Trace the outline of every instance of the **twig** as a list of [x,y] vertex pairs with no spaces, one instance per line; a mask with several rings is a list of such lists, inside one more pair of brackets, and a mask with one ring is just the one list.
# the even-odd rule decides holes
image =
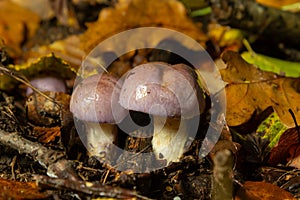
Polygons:
[[283,11],[275,8],[264,6],[255,2],[254,0],[209,0],[210,4],[211,4],[214,17],[219,23],[225,24],[234,27],[246,30],[259,35],[263,36],[266,38],[272,38],[272,41],[279,43],[283,43],[291,45],[296,47],[300,45],[299,34],[300,36],[300,16],[296,14],[288,12]]
[[61,151],[52,150],[45,147],[40,144],[31,141],[24,138],[17,133],[8,133],[2,130],[0,130],[0,142],[4,145],[8,146],[16,150],[21,154],[29,154],[32,158],[40,163],[43,167],[47,169],[48,166],[65,157],[65,153]]
[[65,159],[65,152],[49,149],[38,143],[33,142],[26,139],[21,136],[17,133],[8,133],[0,129],[0,143],[16,150],[21,154],[29,154],[32,158],[40,163],[43,168],[47,169],[47,174],[52,177],[67,178],[71,180],[79,180],[78,176],[75,174],[73,169],[71,165],[71,161]]
[[116,168],[122,164],[127,162],[131,160],[132,160],[140,155],[151,147],[152,146],[148,145],[145,147],[144,148],[133,155],[128,157],[127,159],[120,162],[116,164],[111,168],[115,168],[114,169]]
[[59,179],[51,178],[46,176],[38,175],[39,176],[35,176],[36,181],[38,185],[42,187],[45,186],[54,188],[59,189],[65,189],[70,190],[92,196],[116,198],[119,199],[123,199],[136,198],[141,199],[150,200],[150,198],[137,194],[136,191],[105,185],[101,184],[102,183],[97,184],[89,182],[81,181],[76,181],[68,179]]
[[41,91],[32,85],[26,78],[21,75],[17,75],[17,73],[7,68],[0,63],[0,71],[6,75],[11,77],[20,82],[26,85],[26,86],[31,88],[31,89],[47,99],[53,102],[59,106],[60,106],[55,100],[41,92]]
[[300,143],[300,132],[298,124],[294,113],[292,110],[292,109],[287,110],[289,111],[292,117],[295,124],[296,129],[298,134],[298,139]]
[[17,158],[16,154],[13,158],[11,164],[10,162],[12,176],[14,180],[16,179],[15,172],[15,166]]

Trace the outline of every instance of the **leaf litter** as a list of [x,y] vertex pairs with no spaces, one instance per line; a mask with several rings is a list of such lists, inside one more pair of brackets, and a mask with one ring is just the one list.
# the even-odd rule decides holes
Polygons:
[[289,112],[289,108],[294,112],[297,121],[300,121],[300,94],[298,90],[299,84],[299,78],[289,78],[280,76],[274,73],[261,71],[261,70],[243,60],[238,53],[228,51],[221,55],[228,68],[221,70],[222,79],[227,82],[226,88],[227,110],[226,118],[229,126],[238,126],[248,121],[255,111],[261,112],[270,106],[272,106],[283,123],[288,127],[294,127],[295,125],[292,117]]
[[[228,68],[221,70],[222,78],[226,81],[227,107],[226,119],[229,126],[227,132],[231,137],[225,137],[218,143],[222,149],[214,153],[225,153],[232,162],[227,167],[230,172],[227,180],[232,181],[232,170],[239,172],[239,166],[246,157],[240,149],[239,145],[249,148],[243,143],[238,144],[232,141],[231,136],[235,127],[242,126],[254,117],[260,116],[270,105],[276,111],[265,120],[261,122],[256,132],[244,138],[251,148],[256,145],[265,146],[265,138],[269,139],[271,151],[268,163],[274,167],[280,164],[299,168],[299,140],[293,119],[288,112],[290,108],[295,115],[296,120],[300,122],[300,113],[299,90],[300,81],[293,71],[278,72],[277,68],[271,68],[271,72],[262,71],[254,66],[258,63],[249,64],[237,53],[228,51],[221,55]],[[22,58],[19,64],[5,66],[10,70],[22,74],[29,79],[50,73],[59,74],[64,79],[74,79],[83,57],[99,43],[112,35],[129,29],[148,26],[169,28],[188,35],[207,48],[206,43],[209,39],[202,30],[202,25],[196,24],[187,16],[187,11],[181,3],[174,0],[154,1],[132,0],[120,0],[117,4],[101,10],[97,21],[88,24],[86,31],[81,34],[76,34],[50,44],[33,48],[23,54],[22,45],[27,36],[23,34],[25,28],[29,28],[29,38],[33,37],[32,33],[37,27],[40,19],[30,12],[24,15],[35,18],[32,22],[27,19],[13,18],[17,23],[15,28],[8,31],[2,28],[7,24],[11,25],[10,21],[0,21],[0,32],[4,30],[3,35],[9,56]],[[25,121],[21,120],[32,128],[30,134],[10,134],[0,131],[3,135],[1,143],[6,144],[11,140],[15,141],[11,147],[16,149],[32,158],[34,162],[40,163],[48,176],[36,176],[40,187],[44,189],[48,187],[59,191],[68,190],[77,193],[83,193],[89,197],[97,192],[111,198],[121,197],[128,198],[148,198],[140,195],[141,189],[134,189],[138,181],[149,179],[127,173],[122,174],[84,157],[84,149],[70,127],[63,127],[63,122],[50,126],[42,123],[37,125],[33,123],[41,120],[48,111],[39,107],[37,111],[28,113],[35,120]],[[210,182],[217,179],[212,178],[210,169],[212,160],[216,164],[214,157],[199,161],[186,155],[181,161],[153,174],[154,179],[154,197],[175,198],[184,194],[183,198],[192,195],[196,198],[209,196]],[[238,190],[238,194],[234,199],[252,199],[259,198],[268,199],[278,196],[293,199],[292,195],[277,187],[261,182],[252,183],[248,181],[249,177],[245,176],[246,182],[241,183],[242,187]],[[241,38],[246,36],[238,30],[230,30],[221,39],[215,38],[214,45],[220,45],[220,49],[232,49],[239,50],[241,46]],[[114,63],[114,70],[124,72],[120,68],[125,65],[127,70],[131,68],[130,63],[134,60],[142,59],[136,63],[148,62],[149,52],[138,51],[128,54]],[[24,86],[0,73],[0,85],[2,90],[10,93],[14,87],[23,92]],[[212,37],[222,37],[224,29],[217,26],[212,26]],[[28,196],[28,198],[43,198],[44,194],[34,189],[35,196]],[[39,97],[40,106],[50,100],[43,97]],[[60,115],[47,114],[55,120],[62,120]],[[160,42],[153,36],[148,36],[154,38],[150,41],[154,46]],[[98,180],[106,180],[108,187],[100,185]],[[61,15],[60,21],[74,16]],[[25,109],[23,105],[18,105],[18,109],[24,109],[21,116],[24,116]],[[17,32],[18,36],[12,39],[11,31]],[[65,153],[63,145],[71,146]],[[223,165],[214,168],[222,172]],[[137,188],[149,189],[145,184]],[[36,109],[35,104],[31,104],[31,111]],[[30,146],[41,150],[34,151],[30,150]],[[127,38],[132,42],[137,42],[135,38]],[[130,189],[115,188],[115,185]],[[239,178],[235,176],[234,181],[239,182]],[[24,8],[16,7],[18,12]],[[72,92],[70,86],[67,96]],[[4,117],[6,111],[0,110]],[[1,181],[1,185],[10,185]],[[258,164],[265,164],[263,159]],[[267,157],[261,147],[262,154]],[[25,97],[20,95],[17,100]],[[89,184],[86,180],[95,182]],[[72,22],[65,24],[72,26]],[[65,136],[71,138],[66,141]],[[80,184],[86,186],[81,189]],[[293,76],[294,78],[279,75]],[[69,161],[65,156],[67,152]],[[52,154],[56,156],[53,161]],[[24,23],[24,27],[18,25]],[[214,176],[222,175],[223,172]],[[285,65],[290,63],[279,63]]]

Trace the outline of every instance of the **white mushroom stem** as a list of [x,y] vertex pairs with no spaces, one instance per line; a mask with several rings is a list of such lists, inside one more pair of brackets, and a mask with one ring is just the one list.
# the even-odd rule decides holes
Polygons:
[[101,156],[101,153],[106,152],[111,144],[116,140],[117,131],[117,127],[113,124],[108,124],[104,123],[98,124],[100,123],[85,122],[87,136],[86,141],[86,147],[88,151],[91,156]]
[[166,159],[168,164],[171,162],[178,162],[180,158],[186,150],[185,145],[188,139],[188,135],[186,130],[186,126],[185,121],[177,118],[166,118],[154,116],[154,132],[152,142],[152,147],[155,155],[157,159]]

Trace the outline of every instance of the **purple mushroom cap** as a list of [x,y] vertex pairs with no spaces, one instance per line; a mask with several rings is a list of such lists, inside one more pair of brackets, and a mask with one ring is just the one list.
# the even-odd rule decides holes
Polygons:
[[[72,94],[70,104],[70,110],[75,117],[83,121],[91,122],[108,123],[114,124],[120,122],[127,114],[126,110],[119,105],[118,100],[121,87],[120,83],[116,77],[109,74],[100,74],[98,75],[94,75],[87,78],[77,85]],[[114,109],[111,108],[114,107]]]
[[[65,84],[63,80],[55,77],[44,77],[40,78],[37,78],[30,81],[31,84],[35,87],[41,91],[48,91],[59,92],[63,92],[65,93],[67,89]],[[28,86],[26,93],[27,96],[31,94],[34,91],[29,87]]]
[[205,103],[203,93],[197,82],[197,77],[193,69],[184,64],[169,65],[169,64],[161,62],[152,62],[145,64],[139,65],[128,72],[124,81],[120,95],[120,99],[119,101],[122,106],[127,109],[151,114],[153,115],[169,117],[178,117],[189,118],[200,114],[204,111]]

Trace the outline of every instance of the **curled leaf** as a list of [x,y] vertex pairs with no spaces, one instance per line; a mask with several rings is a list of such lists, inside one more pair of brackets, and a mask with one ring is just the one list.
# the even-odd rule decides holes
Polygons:
[[235,200],[281,200],[283,199],[296,200],[296,198],[294,198],[292,194],[272,184],[264,182],[258,182],[246,181],[243,186],[237,192],[236,197],[235,195]]
[[281,136],[276,146],[272,149],[270,153],[269,164],[274,165],[281,164],[285,164],[298,156],[299,156],[300,151],[299,150],[300,143],[299,138],[300,140],[297,130],[297,128],[292,128],[287,130],[281,135]]
[[[76,75],[75,70],[68,65],[65,61],[60,58],[57,57],[53,54],[51,54],[46,56],[38,58],[38,59],[32,62],[26,63],[28,64],[16,65],[10,65],[7,67],[11,70],[24,75],[27,79],[31,79],[42,75],[50,75],[59,76],[64,79],[70,79],[75,77]],[[4,90],[8,90],[14,88],[18,82],[12,78],[0,73],[0,89]]]

